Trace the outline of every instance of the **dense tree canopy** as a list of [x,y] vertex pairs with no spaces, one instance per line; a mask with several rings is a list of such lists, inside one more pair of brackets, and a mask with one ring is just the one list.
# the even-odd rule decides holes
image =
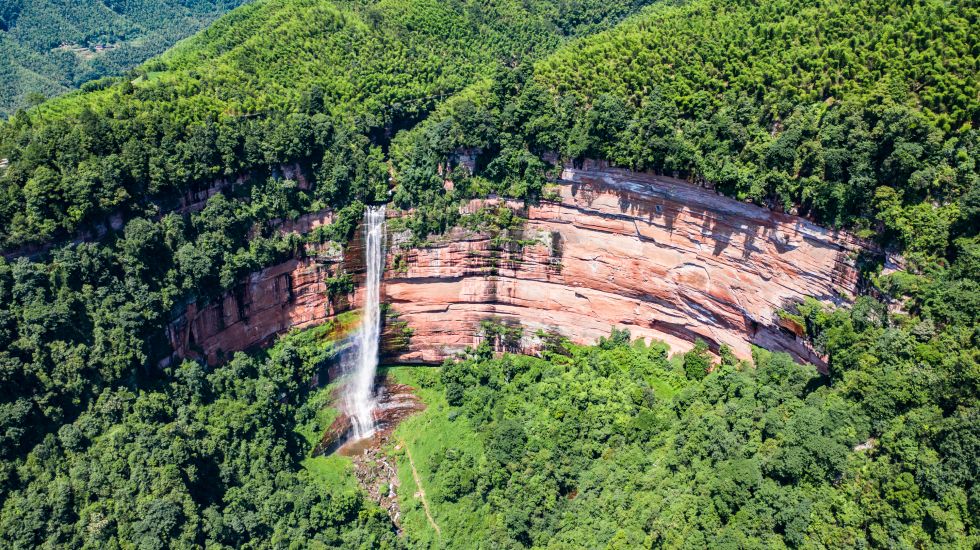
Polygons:
[[328,181],[318,189],[319,198],[338,206],[352,198],[371,199],[386,181],[379,157],[389,134],[421,117],[443,98],[465,87],[497,64],[538,57],[556,48],[565,38],[606,26],[643,3],[591,0],[560,11],[549,2],[446,2],[431,0],[337,3],[320,0],[264,0],[233,11],[206,31],[137,70],[138,77],[53,101],[18,115],[0,127],[0,158],[9,159],[9,168],[0,174],[0,248],[45,242],[97,226],[113,213],[131,214],[155,203],[165,204],[195,186],[206,186],[219,179],[298,161]]
[[[724,353],[709,373],[690,367],[706,361],[699,348],[671,360],[663,343],[630,342],[628,333],[617,332],[591,349],[559,344],[541,358],[507,355],[494,359],[488,344],[463,361],[445,363],[438,378],[419,372],[407,378],[435,393],[425,419],[405,425],[402,432],[413,448],[438,520],[451,546],[474,547],[485,541],[497,547],[592,548],[974,547],[977,543],[980,505],[976,457],[980,449],[976,333],[964,339],[960,329],[924,331],[922,319],[888,315],[880,304],[868,300],[849,312],[810,311],[815,332],[834,335],[825,346],[836,366],[829,378],[780,354],[757,350],[751,365]],[[409,533],[409,542],[424,546],[433,533]],[[859,365],[843,365],[846,356],[860,355]],[[440,438],[436,430],[454,433],[454,438]]]
[[[438,517],[458,545],[660,547],[970,547],[977,546],[980,361],[980,199],[977,5],[968,1],[698,0],[659,3],[617,26],[645,1],[260,0],[233,11],[202,33],[127,74],[21,112],[0,124],[0,428],[0,538],[13,546],[395,547],[439,541],[418,530],[398,539],[385,516],[354,490],[316,476],[307,456],[324,400],[306,386],[328,352],[318,332],[295,336],[266,354],[238,356],[214,369],[190,362],[164,369],[164,327],[188,302],[213,300],[257,269],[303,253],[306,242],[347,239],[368,202],[389,200],[416,213],[404,223],[419,240],[460,223],[504,229],[518,222],[507,209],[459,217],[459,200],[491,194],[546,201],[555,163],[601,157],[621,166],[676,175],[734,196],[853,230],[907,256],[909,269],[885,275],[873,262],[862,266],[865,296],[839,310],[811,301],[786,308],[830,365],[827,374],[759,349],[749,365],[722,348],[719,363],[703,346],[672,360],[662,343],[636,343],[620,330],[587,349],[546,336],[544,357],[496,356],[488,344],[519,340],[518,329],[485,324],[487,345],[414,380],[432,401],[432,424],[459,438],[418,458]],[[46,49],[45,35],[28,36],[28,1],[0,2],[0,61],[14,34]],[[72,39],[87,45],[131,39],[144,30],[111,16]],[[329,207],[335,223],[308,236],[281,235],[280,221]],[[231,4],[179,2],[200,17]],[[118,14],[141,3],[93,3]],[[193,208],[181,208],[195,192],[207,194],[223,188]],[[422,429],[412,437],[446,441]]]
[[319,414],[316,399],[308,399],[307,383],[330,351],[329,327],[286,338],[270,351],[253,358],[241,354],[214,371],[189,361],[167,373],[169,378],[134,391],[124,388],[104,389],[84,413],[45,437],[16,468],[5,461],[0,525],[5,547],[133,548],[219,547],[226,548],[396,548],[401,547],[386,512],[367,502],[353,486],[332,485],[304,462],[313,445],[301,436],[301,428]]
[[143,0],[123,2],[106,0],[79,2],[56,0],[4,0],[0,5],[0,118],[8,115],[38,99],[64,92],[96,79],[120,74],[170,47],[177,41],[201,29],[222,13],[241,4],[244,0]]
[[[551,152],[566,160],[598,157],[628,168],[680,176],[738,198],[811,217],[826,225],[850,228],[927,260],[945,257],[959,234],[974,235],[980,225],[975,204],[980,196],[977,127],[980,121],[980,65],[978,43],[980,14],[975,4],[924,0],[900,3],[785,0],[774,2],[699,0],[679,4],[659,3],[614,29],[572,44],[532,65],[504,70],[445,104],[418,129],[399,137],[401,153],[395,156],[405,203],[424,193],[442,193],[433,165],[452,165],[460,148],[478,152],[477,175],[497,182],[496,191],[537,198],[548,172],[538,157]],[[484,188],[478,179],[473,192]]]

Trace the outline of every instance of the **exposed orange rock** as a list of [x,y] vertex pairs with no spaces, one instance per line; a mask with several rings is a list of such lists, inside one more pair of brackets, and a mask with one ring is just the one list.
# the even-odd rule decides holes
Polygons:
[[[527,221],[521,231],[507,239],[457,230],[430,246],[413,250],[398,244],[398,235],[390,235],[388,268],[383,281],[383,298],[413,332],[407,346],[386,346],[389,361],[434,363],[480,342],[480,322],[492,318],[525,330],[518,347],[529,352],[539,347],[538,331],[563,335],[578,343],[591,343],[614,327],[630,329],[632,336],[668,341],[674,351],[685,351],[700,337],[714,348],[727,343],[739,357],[749,357],[752,343],[819,364],[823,363],[795,333],[779,328],[777,310],[806,296],[839,303],[851,300],[858,278],[853,258],[863,244],[847,233],[827,230],[805,220],[732,200],[674,179],[609,170],[565,170],[556,200],[529,207],[511,203]],[[255,345],[288,328],[322,323],[339,309],[328,302],[323,279],[344,265],[349,272],[360,272],[359,251],[356,241],[344,254],[346,260],[326,258],[294,260],[251,276],[243,291],[201,311],[192,305],[170,333],[178,355],[200,354],[216,361],[222,353]],[[476,208],[489,201],[474,201],[468,208]]]
[[561,334],[578,343],[591,343],[614,327],[630,329],[632,336],[665,340],[676,351],[688,350],[699,337],[715,348],[728,343],[739,357],[750,357],[751,344],[789,352],[800,359],[822,363],[803,341],[778,329],[776,310],[808,295],[834,302],[850,300],[858,279],[852,256],[862,245],[847,233],[828,231],[805,220],[735,201],[673,179],[608,170],[599,171],[565,170],[559,201],[528,207],[524,213],[528,220],[519,239],[537,242],[518,251],[495,250],[488,238],[458,234],[443,244],[404,253],[408,270],[386,274],[384,295],[414,331],[409,348],[395,360],[432,362],[479,343],[479,322],[490,317],[525,328],[524,345],[533,349],[537,330]]
[[167,335],[177,357],[201,358],[212,364],[222,361],[235,352],[266,343],[275,336],[293,328],[303,328],[321,324],[345,308],[346,303],[335,307],[328,298],[325,280],[331,276],[330,266],[313,259],[294,260],[252,274],[236,291],[227,293],[222,300],[203,306],[189,304],[184,314],[169,326]]
[[806,330],[802,324],[795,319],[788,317],[778,317],[776,325],[788,331],[794,335],[801,338],[805,336]]

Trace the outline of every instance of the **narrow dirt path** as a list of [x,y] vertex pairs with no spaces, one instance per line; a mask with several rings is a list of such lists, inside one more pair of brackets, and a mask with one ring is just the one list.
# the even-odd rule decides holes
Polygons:
[[410,450],[403,440],[401,443],[405,450],[410,463],[411,468],[414,481],[418,489],[416,496],[419,497],[423,505],[424,511],[428,521],[437,533],[437,535],[441,537],[441,530],[435,521],[431,513],[428,501],[413,459]]

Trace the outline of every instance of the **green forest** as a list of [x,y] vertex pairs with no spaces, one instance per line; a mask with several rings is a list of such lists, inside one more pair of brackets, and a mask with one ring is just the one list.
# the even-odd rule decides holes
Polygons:
[[[212,180],[298,161],[309,165],[324,182],[315,191],[320,203],[339,207],[355,199],[373,199],[383,181],[382,147],[387,135],[416,121],[437,103],[499,64],[534,58],[556,48],[563,38],[604,26],[631,10],[632,4],[592,1],[581,4],[580,12],[556,11],[551,3],[445,3],[432,0],[391,1],[374,4],[336,4],[315,0],[270,0],[244,6],[166,55],[137,69],[139,77],[87,93],[77,93],[13,117],[0,128],[0,157],[10,161],[3,176],[0,245],[3,249],[64,239],[103,222],[110,214],[136,215],[166,207],[178,195]],[[60,146],[67,140],[75,144],[67,151]]]
[[557,152],[562,159],[598,158],[625,167],[681,177],[739,199],[806,216],[830,227],[844,227],[928,262],[947,256],[959,236],[974,236],[980,223],[977,207],[980,202],[977,120],[980,116],[977,39],[979,8],[968,3],[917,2],[747,2],[703,1],[658,4],[615,29],[586,39],[538,62],[501,72],[441,106],[425,123],[399,137],[398,163],[407,204],[421,193],[442,191],[431,166],[451,162],[457,148],[478,149],[480,173],[506,195],[537,196],[550,170],[540,158],[545,152]]
[[[951,344],[949,335],[920,336],[917,330],[901,326],[868,301],[848,312],[812,311],[817,329],[847,338],[865,366],[827,377],[784,356],[758,349],[751,364],[725,353],[715,366],[702,347],[670,357],[666,344],[631,341],[628,332],[616,331],[592,348],[556,343],[542,358],[511,355],[494,358],[490,346],[475,350],[466,360],[444,365],[439,373],[414,370],[401,375],[420,387],[431,407],[399,428],[416,461],[445,540],[458,547],[609,548],[893,548],[924,547],[969,548],[977,544],[977,388],[952,392],[947,382],[965,367],[962,359],[932,360]],[[410,532],[409,543],[422,547],[439,541],[431,528]]]
[[120,386],[102,391],[84,412],[45,438],[17,469],[21,489],[6,496],[0,527],[7,547],[113,548],[189,548],[196,547],[395,548],[400,547],[385,512],[365,501],[354,485],[336,482],[344,470],[324,457],[307,459],[310,432],[326,429],[320,409],[327,389],[318,394],[305,392],[306,382],[331,350],[331,324],[284,338],[274,347],[258,356],[241,355],[211,371],[192,361],[174,368],[167,380],[134,388]]
[[0,118],[48,98],[84,86],[95,88],[106,84],[92,81],[120,75],[150,58],[163,52],[178,41],[202,29],[223,13],[242,4],[243,0],[161,0],[72,2],[63,0],[5,0],[0,5]]
[[[242,2],[39,2],[0,2],[0,113],[24,105],[0,126],[0,547],[21,548],[527,548],[975,548],[980,541],[980,214],[980,7],[971,2],[798,0],[579,1],[531,0],[256,0],[211,20]],[[544,199],[561,166],[589,160],[677,177],[732,197],[850,231],[906,261],[903,270],[884,275],[879,258],[860,263],[863,295],[846,308],[808,300],[785,310],[827,362],[826,373],[757,347],[751,361],[740,361],[726,348],[710,354],[702,341],[683,355],[618,331],[586,348],[551,338],[540,357],[494,353],[491,322],[484,345],[438,367],[397,367],[387,374],[416,388],[427,409],[401,423],[391,449],[406,488],[409,450],[441,531],[433,531],[411,490],[399,492],[401,527],[359,489],[343,457],[310,455],[334,415],[330,387],[313,387],[338,347],[340,321],[284,336],[268,350],[236,354],[215,367],[192,361],[167,364],[166,326],[190,303],[208,304],[261,268],[306,254],[307,244],[348,243],[370,202],[414,212],[404,223],[418,242],[463,223],[461,201],[493,194],[533,203]],[[333,224],[307,235],[281,234],[277,224],[323,208],[334,211]],[[51,51],[62,43],[122,46],[81,63],[75,53]],[[231,180],[198,211],[180,208],[186,197]],[[63,96],[33,104],[27,89],[51,95],[111,73]],[[207,24],[207,28],[150,61],[139,63]],[[284,177],[284,165],[297,165],[307,182]],[[459,161],[464,154],[476,158],[474,171]]]

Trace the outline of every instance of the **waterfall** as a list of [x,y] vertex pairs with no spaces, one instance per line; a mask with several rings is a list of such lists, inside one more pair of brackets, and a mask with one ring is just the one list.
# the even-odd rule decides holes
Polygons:
[[381,324],[380,299],[380,281],[384,269],[385,251],[385,206],[368,206],[365,213],[364,226],[364,235],[366,275],[361,327],[357,337],[357,352],[351,386],[347,393],[354,440],[370,436],[374,430],[373,411],[375,407],[374,384],[378,362],[378,354]]

